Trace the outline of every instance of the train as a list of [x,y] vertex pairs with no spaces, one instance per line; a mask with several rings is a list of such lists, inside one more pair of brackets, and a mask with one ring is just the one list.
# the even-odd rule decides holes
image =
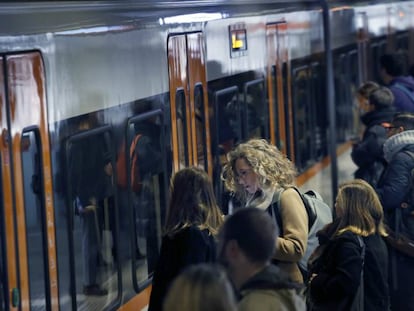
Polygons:
[[[20,1],[0,2],[0,80],[1,134],[0,153],[1,166],[0,241],[0,310],[142,310],[148,306],[152,277],[158,254],[168,202],[169,181],[173,173],[184,167],[197,166],[204,168],[211,178],[219,204],[226,214],[228,197],[220,177],[226,153],[237,143],[255,137],[269,140],[291,159],[298,169],[297,185],[302,185],[324,167],[330,168],[328,187],[313,183],[312,188],[334,195],[338,184],[338,154],[349,147],[359,130],[359,112],[353,94],[363,81],[378,79],[378,59],[384,52],[405,51],[409,64],[414,61],[414,1],[254,0],[172,0]],[[102,156],[88,150],[88,141],[102,143],[111,171],[109,178],[103,176],[99,212],[95,210],[92,230],[99,230],[98,255],[93,260],[97,283],[107,290],[98,296],[89,295],[83,291],[85,271],[85,244],[73,177],[74,170],[86,181]],[[131,164],[130,144],[138,131],[147,128],[158,155],[139,167],[142,173],[139,190],[133,189],[130,168],[123,172],[119,162],[123,158],[125,168]],[[75,162],[74,149],[82,145],[84,158]],[[118,182],[122,174],[126,174],[127,185],[123,188]]]

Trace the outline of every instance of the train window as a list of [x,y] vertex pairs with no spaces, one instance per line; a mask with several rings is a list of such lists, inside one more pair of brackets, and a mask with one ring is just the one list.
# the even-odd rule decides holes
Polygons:
[[215,133],[212,153],[214,165],[213,172],[215,184],[214,185],[216,196],[220,202],[220,206],[225,207],[227,206],[228,196],[224,190],[224,186],[220,178],[221,170],[222,166],[226,160],[225,156],[242,137],[241,112],[240,103],[238,99],[239,95],[239,91],[237,86],[233,86],[218,91],[214,93],[214,107],[215,111],[214,116],[215,119],[210,123],[215,125],[214,132]]
[[187,132],[188,134],[187,125],[187,113],[185,97],[184,90],[178,90],[176,94],[176,113],[177,135],[179,152],[179,157],[180,169],[189,165],[189,157],[186,150],[188,150],[188,141]]
[[348,53],[348,64],[347,68],[348,76],[348,96],[347,94],[348,100],[348,104],[351,112],[352,118],[352,129],[350,126],[350,136],[356,137],[360,131],[359,132],[360,120],[360,115],[357,103],[354,103],[355,99],[355,94],[361,83],[359,79],[358,54],[357,50],[353,50]]
[[294,151],[293,146],[293,132],[290,115],[291,108],[290,105],[291,105],[289,99],[290,98],[289,94],[289,90],[290,86],[288,82],[289,67],[287,62],[284,62],[282,66],[282,77],[287,77],[283,79],[283,90],[284,106],[284,110],[285,114],[284,118],[286,121],[285,126],[286,124],[286,144],[287,156],[291,159],[293,159],[294,154],[293,156]]
[[30,298],[30,304],[32,309],[41,308],[47,309],[47,300],[46,300],[48,288],[47,279],[47,243],[45,217],[44,213],[45,209],[42,185],[41,158],[40,136],[38,130],[24,131],[21,138],[21,155],[23,179],[23,189],[25,212],[25,217],[27,241],[27,251],[29,280]]
[[294,141],[295,145],[295,163],[300,171],[305,169],[312,162],[312,152],[314,137],[314,131],[313,126],[311,100],[310,96],[311,92],[310,85],[310,71],[308,66],[294,68],[293,73],[294,80],[293,87],[293,101],[294,107],[293,112],[295,125],[294,129],[295,137]]
[[167,147],[164,131],[165,127],[163,115],[161,110],[153,110],[131,118],[128,123],[127,141],[132,142],[138,139],[135,149],[136,157],[129,157],[128,162],[131,168],[130,173],[136,175],[131,180],[139,178],[138,187],[130,187],[131,193],[130,208],[120,215],[121,228],[120,232],[123,254],[127,253],[128,245],[132,245],[132,260],[134,271],[133,279],[135,290],[139,291],[147,285],[151,277],[158,259],[165,213],[167,186],[167,179],[165,175],[167,158]]
[[406,33],[401,33],[398,35],[397,36],[397,50],[401,51],[405,51],[408,52],[409,46],[409,34],[405,32]]
[[195,111],[196,133],[196,145],[197,152],[198,162],[207,172],[208,166],[206,145],[206,129],[204,113],[205,106],[204,105],[204,98],[203,89],[202,85],[196,85],[194,92],[194,105]]
[[215,93],[215,116],[216,132],[218,135],[219,154],[226,154],[238,140],[242,138],[242,125],[240,104],[238,94],[239,94],[237,86],[233,86],[219,91]]
[[279,80],[278,82],[277,68],[274,64],[272,67],[271,74],[271,85],[273,97],[273,102],[276,109],[275,109],[273,118],[274,120],[275,137],[276,141],[276,145],[281,151],[283,148],[284,142],[282,139],[282,134],[279,130],[280,128],[280,124],[278,116],[279,115],[278,106],[279,108],[278,98],[279,94],[278,93],[278,87]]
[[318,63],[312,63],[311,72],[311,85],[313,102],[316,103],[314,110],[314,132],[313,136],[314,140],[314,154],[316,158],[320,158],[327,155],[328,151],[328,140],[327,132],[328,134],[327,111],[327,102],[324,95],[320,92],[324,87],[324,81],[322,78],[322,66]]
[[251,138],[255,137],[258,138],[263,138],[270,139],[269,130],[270,126],[269,122],[269,110],[266,101],[265,96],[265,92],[264,79],[259,79],[254,81],[251,81],[245,84],[244,91],[244,101],[246,117],[247,133],[246,137]]
[[67,211],[70,216],[72,230],[70,238],[70,245],[71,254],[74,265],[71,265],[72,297],[75,309],[87,309],[102,310],[115,299],[120,288],[118,270],[114,264],[114,254],[113,249],[117,249],[116,244],[118,234],[115,222],[118,211],[114,197],[115,190],[112,180],[113,169],[115,165],[115,154],[112,150],[112,142],[109,126],[94,129],[93,119],[81,117],[77,126],[79,133],[69,138],[66,144],[66,164],[68,192],[67,203]]

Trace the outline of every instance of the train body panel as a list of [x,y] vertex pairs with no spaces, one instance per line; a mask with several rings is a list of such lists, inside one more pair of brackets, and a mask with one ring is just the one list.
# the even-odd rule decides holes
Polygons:
[[[357,3],[344,6],[342,2],[328,1],[329,12],[320,1],[263,1],[233,0],[224,4],[220,1],[112,1],[20,2],[0,4],[0,75],[1,143],[0,150],[2,191],[0,233],[0,310],[129,310],[147,307],[153,272],[157,259],[168,202],[168,185],[170,176],[180,168],[191,165],[203,167],[212,178],[216,195],[224,212],[229,212],[229,198],[220,179],[221,168],[226,154],[234,145],[251,137],[260,137],[272,141],[295,163],[300,173],[296,183],[320,191],[328,202],[333,203],[335,189],[328,188],[338,182],[333,173],[328,178],[318,179],[322,166],[331,172],[350,169],[335,164],[336,152],[346,152],[351,139],[358,135],[359,115],[353,100],[355,90],[363,80],[378,79],[378,59],[382,52],[400,49],[405,50],[411,63],[414,53],[414,24],[409,17],[413,14],[414,1],[385,2],[377,4]],[[132,159],[129,148],[138,133],[155,150],[150,159],[141,159],[139,189],[133,191],[130,167]],[[109,292],[102,296],[89,296],[84,289],[86,272],[92,273],[85,261],[87,228],[94,237],[94,278]],[[80,202],[92,175],[97,177],[100,191],[89,201],[99,208],[87,227]],[[336,97],[332,103],[327,90],[333,84]],[[111,166],[111,173],[98,169],[103,164]],[[122,174],[126,181],[119,182]]]

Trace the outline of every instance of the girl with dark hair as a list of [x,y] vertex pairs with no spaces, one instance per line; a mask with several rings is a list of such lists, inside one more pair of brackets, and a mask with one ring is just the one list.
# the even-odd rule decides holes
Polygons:
[[215,237],[223,221],[223,217],[215,199],[212,184],[207,174],[201,169],[193,167],[189,167],[181,170],[174,175],[170,188],[170,201],[166,219],[165,230],[162,241],[160,255],[157,267],[154,273],[153,283],[149,306],[149,311],[157,311],[161,310],[166,293],[172,281],[185,268],[194,264],[206,262],[214,262],[216,259],[216,244]]

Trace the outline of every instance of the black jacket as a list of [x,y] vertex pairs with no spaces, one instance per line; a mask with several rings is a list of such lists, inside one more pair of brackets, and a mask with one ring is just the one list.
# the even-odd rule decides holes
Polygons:
[[352,161],[358,166],[358,170],[355,173],[355,178],[360,178],[365,180],[375,187],[382,173],[385,166],[385,161],[383,155],[383,145],[387,138],[387,133],[385,128],[381,124],[385,122],[391,122],[395,111],[393,107],[376,110],[364,114],[361,118],[362,123],[366,126],[362,140],[355,144],[354,145],[351,154]]
[[[361,254],[362,250],[357,237],[354,233],[347,231],[338,236],[330,237],[328,230],[325,234],[321,233],[320,244],[320,248],[324,248],[323,253],[313,266],[311,273],[317,274],[311,282],[309,287],[311,299],[314,305],[313,310],[344,310],[348,311],[360,284],[362,264],[362,259]],[[364,299],[365,311],[389,311],[389,301],[388,276],[387,270],[388,264],[388,255],[385,243],[379,235],[374,234],[363,238],[365,246],[364,273],[363,277],[364,281]]]
[[206,229],[201,231],[198,227],[192,226],[184,229],[172,236],[164,236],[162,241],[159,259],[154,275],[153,283],[148,311],[158,311],[162,310],[163,302],[169,287],[174,278],[184,269],[191,265],[206,262],[214,262],[216,259],[216,244],[213,236]]
[[414,160],[406,151],[414,152],[414,130],[409,131],[404,131],[389,138],[384,145],[384,156],[388,163],[387,168],[380,181],[376,189],[384,209],[385,215],[389,225],[393,227],[392,221],[395,209],[400,207],[402,203],[407,201],[411,187],[411,170],[414,169]]

